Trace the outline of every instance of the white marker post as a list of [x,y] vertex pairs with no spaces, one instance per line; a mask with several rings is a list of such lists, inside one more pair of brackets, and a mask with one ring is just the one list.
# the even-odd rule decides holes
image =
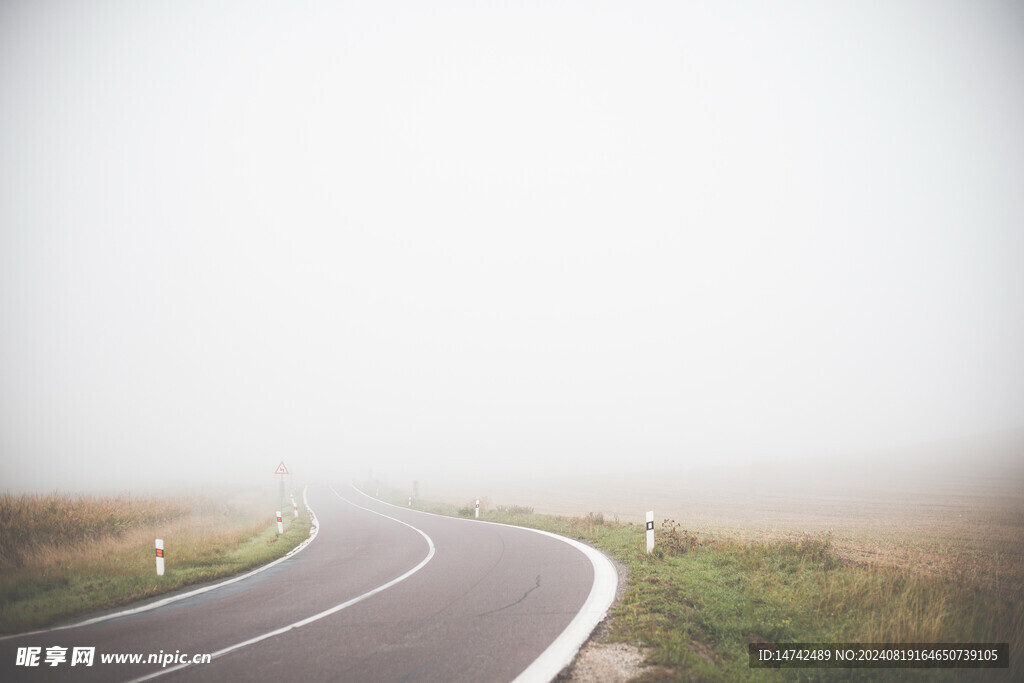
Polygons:
[[294,497],[292,500],[294,516],[296,519],[298,516],[298,510],[296,500],[295,502]]
[[475,505],[475,517],[479,519],[480,509],[480,500],[476,498]]
[[164,558],[164,543],[163,539],[157,538],[155,540],[156,562],[156,572],[158,576],[163,576],[165,571]]
[[282,515],[281,511],[276,511],[276,515],[278,530],[278,534],[283,534],[283,526]]
[[646,543],[647,553],[650,554],[654,547],[654,512],[649,510],[646,514]]
[[408,498],[408,506],[411,507],[412,503],[412,498],[410,495]]

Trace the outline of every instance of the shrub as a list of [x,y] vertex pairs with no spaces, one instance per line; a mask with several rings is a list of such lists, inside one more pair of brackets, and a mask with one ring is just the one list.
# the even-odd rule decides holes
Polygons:
[[664,519],[661,523],[661,530],[656,540],[656,548],[660,546],[665,554],[669,556],[682,554],[694,548],[700,544],[696,536],[681,528],[681,524],[671,519]]

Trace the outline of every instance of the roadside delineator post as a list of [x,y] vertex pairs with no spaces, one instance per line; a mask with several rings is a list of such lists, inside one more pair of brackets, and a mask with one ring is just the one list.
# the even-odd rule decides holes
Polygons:
[[276,515],[278,530],[278,534],[283,534],[283,526],[282,515],[281,511],[276,511]]
[[475,518],[479,518],[480,510],[480,500],[476,498],[475,505]]
[[410,506],[411,508],[412,502],[412,498],[410,495],[408,498],[408,506]]
[[294,517],[298,518],[298,509],[296,501],[292,498]]
[[647,553],[650,554],[654,547],[654,511],[647,511],[646,516],[646,545]]
[[158,576],[163,576],[165,571],[164,560],[164,543],[163,539],[157,538],[155,541],[156,565],[156,572]]

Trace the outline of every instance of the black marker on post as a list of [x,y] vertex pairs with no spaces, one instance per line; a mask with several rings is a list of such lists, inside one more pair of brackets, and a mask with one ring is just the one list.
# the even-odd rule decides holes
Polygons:
[[647,553],[650,554],[654,547],[654,512],[649,510],[646,514],[646,545]]

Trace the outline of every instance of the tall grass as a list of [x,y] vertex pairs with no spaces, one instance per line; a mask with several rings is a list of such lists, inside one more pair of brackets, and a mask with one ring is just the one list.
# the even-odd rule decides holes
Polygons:
[[74,497],[66,494],[36,495],[16,495],[5,493],[0,496],[0,572],[25,567],[34,555],[78,546],[110,537],[117,537],[136,529],[148,527],[178,519],[190,513],[191,507],[181,501],[146,498],[107,498],[87,496]]
[[[201,498],[170,499],[73,497],[67,495],[35,496],[2,496],[0,509],[0,633],[12,633],[41,627],[94,610],[114,607],[196,583],[238,573],[281,556],[306,537],[310,529],[308,516],[284,516],[286,533],[278,537],[273,513],[277,503],[273,495],[249,493],[227,502]],[[157,577],[155,571],[154,538],[164,538],[166,561],[165,576]]]

